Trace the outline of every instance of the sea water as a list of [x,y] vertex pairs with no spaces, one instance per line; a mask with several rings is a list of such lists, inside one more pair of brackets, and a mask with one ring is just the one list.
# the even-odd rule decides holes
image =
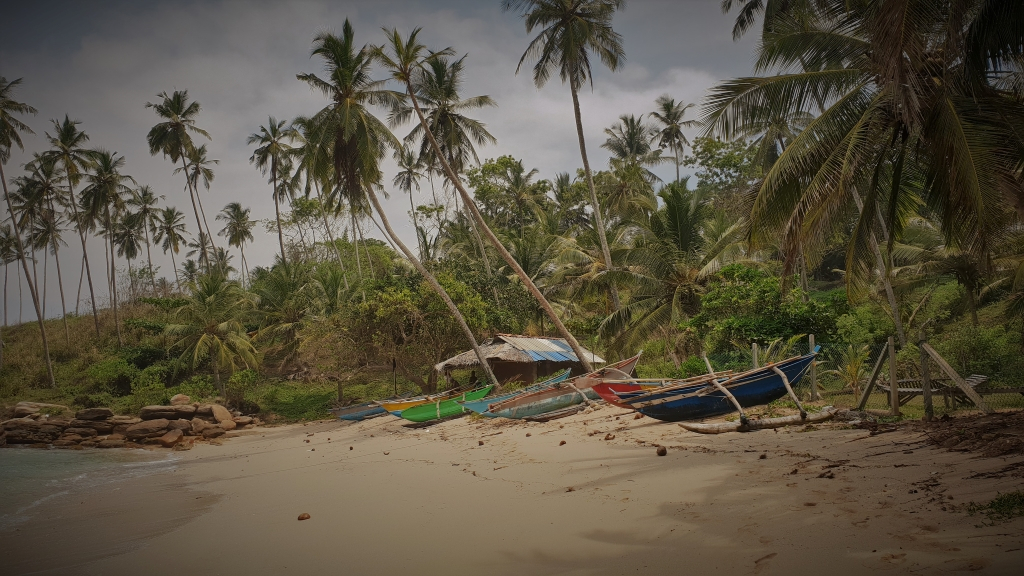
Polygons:
[[61,499],[87,489],[139,477],[174,470],[178,459],[175,455],[142,450],[112,449],[73,450],[41,449],[22,447],[0,448],[0,533],[11,530],[31,519],[41,504]]

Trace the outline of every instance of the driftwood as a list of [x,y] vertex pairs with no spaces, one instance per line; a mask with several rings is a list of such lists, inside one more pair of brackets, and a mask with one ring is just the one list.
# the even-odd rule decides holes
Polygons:
[[826,407],[819,412],[807,415],[803,417],[799,414],[783,417],[760,419],[748,419],[746,424],[739,421],[735,422],[713,423],[709,424],[699,423],[679,423],[679,426],[689,431],[705,434],[717,434],[729,432],[745,432],[763,429],[770,429],[793,425],[805,424],[825,421],[831,419],[836,414],[837,409],[830,407]]

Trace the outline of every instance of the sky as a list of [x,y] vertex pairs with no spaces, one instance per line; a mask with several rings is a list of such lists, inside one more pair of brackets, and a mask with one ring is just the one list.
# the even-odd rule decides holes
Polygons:
[[[126,157],[125,171],[191,217],[190,204],[183,180],[169,160],[149,153],[145,135],[158,119],[145,103],[158,101],[157,93],[184,90],[203,107],[197,123],[211,134],[208,157],[220,160],[210,190],[201,192],[211,229],[219,229],[212,216],[230,201],[252,208],[252,219],[273,219],[274,207],[267,179],[249,161],[253,149],[245,140],[272,116],[282,120],[317,112],[327,101],[295,78],[296,74],[321,71],[320,62],[310,58],[311,39],[321,31],[340,31],[346,17],[353,23],[357,44],[384,42],[382,27],[396,27],[404,33],[421,26],[420,40],[432,49],[447,47],[467,56],[463,96],[490,95],[499,105],[475,113],[499,142],[477,150],[481,160],[511,154],[544,179],[582,167],[569,89],[555,78],[538,90],[526,68],[518,76],[515,69],[530,39],[520,16],[502,11],[499,0],[373,1],[254,1],[40,0],[6,3],[2,10],[5,30],[0,35],[0,77],[24,79],[15,97],[39,110],[24,120],[36,133],[24,136],[25,152],[15,151],[5,170],[9,184],[32,154],[46,149],[45,132],[53,132],[50,120],[70,115],[91,136],[90,146],[114,151]],[[715,82],[752,73],[755,34],[734,43],[731,34],[733,16],[721,13],[719,0],[631,0],[614,18],[614,28],[622,35],[627,62],[614,73],[596,64],[592,88],[581,91],[580,104],[589,159],[595,171],[608,166],[604,132],[621,114],[649,114],[660,94],[698,105]],[[66,232],[61,255],[68,308],[74,310],[82,258],[77,234]],[[408,197],[389,186],[390,198],[384,202],[386,214],[404,241],[416,245],[408,210]],[[270,265],[277,251],[276,235],[257,225],[245,254],[250,266]],[[55,279],[47,282],[46,316],[59,316],[61,307]],[[96,238],[88,249],[94,277],[103,271],[103,244]],[[154,247],[153,257],[158,276],[173,277],[170,258]],[[10,266],[11,322],[18,322],[17,275]],[[35,319],[24,288],[23,320]],[[654,170],[667,180],[674,175],[674,165],[665,165]],[[430,188],[425,183],[415,202],[429,203]],[[393,162],[385,164],[385,184],[396,174]],[[383,238],[369,223],[363,229],[368,236]],[[412,125],[396,127],[396,136],[405,137]],[[87,311],[88,290],[82,292],[82,312]],[[51,260],[48,275],[56,277]]]

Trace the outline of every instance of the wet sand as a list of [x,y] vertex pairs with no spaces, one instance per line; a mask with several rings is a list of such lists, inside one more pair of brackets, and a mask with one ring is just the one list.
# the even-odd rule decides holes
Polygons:
[[[1024,458],[986,458],[929,446],[921,432],[906,429],[878,435],[836,424],[809,431],[790,430],[703,436],[610,407],[548,423],[459,419],[416,430],[389,416],[355,424],[328,422],[239,432],[219,446],[200,444],[182,455],[176,472],[141,480],[151,491],[130,506],[112,500],[73,505],[64,523],[31,523],[3,543],[7,551],[29,546],[36,558],[56,557],[68,542],[95,529],[115,539],[134,533],[125,550],[107,550],[100,559],[79,553],[75,574],[175,574],[200,567],[203,573],[490,574],[665,574],[722,572],[732,574],[863,574],[867,572],[1019,574],[1024,562],[1024,517],[990,526],[960,509],[968,500],[981,502],[1022,487],[1021,469],[1010,466]],[[668,456],[656,457],[654,445],[667,446]]]

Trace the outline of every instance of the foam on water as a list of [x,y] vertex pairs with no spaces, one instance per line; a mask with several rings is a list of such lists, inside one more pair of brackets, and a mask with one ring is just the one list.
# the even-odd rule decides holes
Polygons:
[[38,507],[49,501],[94,487],[173,470],[178,460],[175,455],[141,450],[51,450],[11,447],[0,450],[0,532],[8,531],[31,519]]

